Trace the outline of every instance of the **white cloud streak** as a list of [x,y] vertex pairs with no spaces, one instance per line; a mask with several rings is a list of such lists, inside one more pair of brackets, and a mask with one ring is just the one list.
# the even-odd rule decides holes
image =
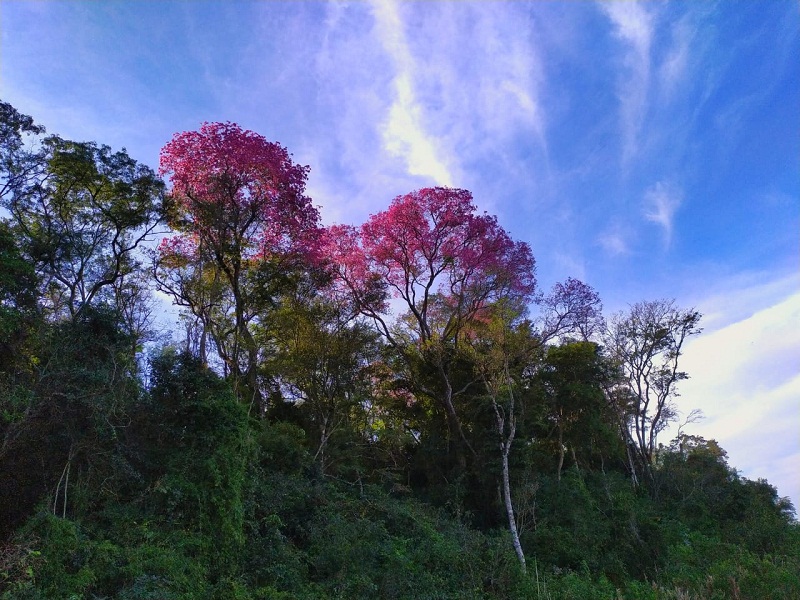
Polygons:
[[678,22],[672,29],[672,43],[664,59],[658,68],[660,86],[664,100],[670,100],[674,97],[679,86],[685,77],[689,62],[691,41],[693,36],[693,31],[687,19]]
[[603,2],[600,6],[613,25],[615,35],[626,47],[624,63],[626,73],[620,76],[618,84],[618,94],[623,142],[622,160],[624,166],[638,153],[640,131],[646,114],[651,65],[651,46],[654,28],[653,17],[642,4],[633,2]]
[[395,95],[383,128],[383,137],[386,149],[392,154],[406,160],[409,174],[431,178],[437,185],[449,186],[453,185],[453,178],[446,163],[437,147],[439,143],[424,127],[422,109],[417,100],[414,81],[415,64],[405,34],[405,25],[400,17],[398,5],[390,0],[377,0],[372,4],[376,25],[377,35],[391,58],[396,72],[393,85]]
[[[425,185],[449,185],[471,189],[480,208],[496,214],[505,222],[503,203],[516,201],[515,192],[522,183],[542,187],[547,179],[547,121],[541,99],[545,80],[543,62],[537,51],[536,21],[528,5],[513,3],[400,3],[378,0],[371,3],[327,3],[318,49],[312,59],[317,113],[311,122],[318,129],[303,142],[302,153],[313,167],[308,188],[323,201],[325,221],[357,222],[395,196]],[[535,190],[527,203],[514,202],[515,219],[521,211],[536,211]]]
[[[717,439],[729,453],[730,463],[751,478],[765,477],[776,487],[781,495],[789,495],[796,506],[800,506],[800,475],[795,461],[800,454],[800,335],[800,293],[794,292],[773,304],[755,310],[752,315],[709,333],[704,333],[687,345],[681,366],[692,377],[682,384],[679,405],[685,414],[694,408],[701,408],[707,419],[690,428],[704,437]],[[763,294],[742,290],[752,298],[758,298]]]
[[647,220],[657,224],[663,229],[665,244],[668,248],[672,239],[674,220],[675,214],[682,202],[682,192],[673,185],[663,182],[658,182],[647,190],[644,195],[645,203],[644,215]]

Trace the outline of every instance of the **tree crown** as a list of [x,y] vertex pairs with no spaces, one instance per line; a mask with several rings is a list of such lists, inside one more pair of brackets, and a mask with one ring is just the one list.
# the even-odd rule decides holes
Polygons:
[[219,250],[242,252],[244,257],[267,256],[289,252],[308,254],[316,248],[319,214],[305,193],[305,184],[309,168],[294,163],[284,147],[234,123],[204,123],[198,131],[176,133],[161,151],[159,174],[169,176],[175,208],[172,225],[181,230],[193,233]]

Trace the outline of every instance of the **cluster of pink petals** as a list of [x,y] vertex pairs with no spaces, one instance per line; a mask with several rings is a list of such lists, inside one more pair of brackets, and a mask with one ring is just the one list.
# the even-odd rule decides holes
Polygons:
[[326,254],[331,258],[340,283],[361,299],[362,308],[375,315],[386,308],[386,293],[376,293],[382,287],[405,301],[424,323],[476,317],[482,308],[502,296],[509,295],[530,299],[536,290],[535,260],[528,244],[513,241],[492,216],[478,213],[468,190],[438,187],[423,189],[395,198],[387,210],[373,215],[361,227],[335,226],[328,230]]
[[162,239],[158,247],[158,252],[164,262],[174,266],[183,265],[194,260],[197,256],[198,246],[198,242],[197,235],[178,235]]
[[425,292],[436,292],[457,299],[476,292],[489,298],[495,291],[528,295],[535,290],[535,262],[528,244],[513,241],[493,216],[478,213],[468,190],[437,187],[422,189],[396,198],[386,211],[373,215],[361,228],[362,245],[372,271],[381,275],[400,297],[412,299]]
[[352,298],[361,310],[378,314],[383,313],[387,308],[387,295],[384,289],[385,285],[378,274],[371,270],[369,261],[362,246],[358,229],[348,225],[334,225],[327,228],[321,238],[321,248],[334,275],[332,290],[335,295]]
[[[309,167],[295,164],[285,147],[229,123],[204,123],[198,131],[177,133],[161,152],[159,174],[169,176],[173,198],[179,210],[173,224],[179,233],[162,241],[158,253],[175,268],[184,268],[209,248],[216,257],[231,253],[240,261],[253,261],[291,254],[315,264],[326,264],[334,274],[333,294],[355,304],[361,312],[374,316],[385,314],[390,294],[402,299],[424,329],[434,322],[450,323],[489,318],[488,308],[498,299],[512,297],[525,304],[536,297],[535,261],[529,245],[513,240],[492,215],[478,213],[470,191],[443,187],[425,188],[395,198],[386,210],[372,215],[361,227],[336,225],[324,230],[319,227],[319,213],[304,192]],[[550,332],[580,331],[585,337],[597,330],[601,319],[599,298],[594,290],[577,280],[569,279],[544,298]]]
[[161,150],[159,174],[169,176],[173,197],[181,209],[181,229],[197,235],[203,240],[219,246],[236,242],[244,258],[261,257],[290,252],[313,255],[318,253],[319,213],[304,192],[309,167],[294,164],[288,151],[278,143],[270,142],[255,132],[244,130],[234,123],[204,123],[200,130],[178,133]]

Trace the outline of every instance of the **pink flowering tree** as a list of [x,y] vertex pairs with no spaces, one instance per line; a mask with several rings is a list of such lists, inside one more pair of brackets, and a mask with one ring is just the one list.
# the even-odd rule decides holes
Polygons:
[[318,212],[304,192],[309,167],[295,164],[285,148],[233,123],[204,123],[199,131],[179,132],[162,148],[159,173],[172,183],[172,212],[169,222],[176,233],[159,246],[155,271],[160,287],[195,316],[202,330],[201,354],[205,359],[205,337],[210,334],[227,373],[231,376],[241,396],[249,394],[251,400],[261,400],[257,372],[259,348],[252,331],[263,311],[264,273],[280,271],[300,262],[316,259],[319,239]]
[[[469,448],[456,408],[456,398],[476,382],[456,382],[453,367],[472,323],[488,317],[493,305],[501,298],[531,299],[535,291],[535,261],[528,244],[513,241],[492,215],[478,214],[469,191],[439,187],[423,189],[395,198],[387,210],[373,215],[358,229],[340,225],[328,231],[328,253],[334,259],[338,286],[354,299],[359,312],[371,318],[386,341],[398,351],[412,371],[413,383],[419,392],[436,401],[445,412],[459,465],[465,467],[464,445]],[[413,366],[421,363],[436,375],[432,378],[413,377]],[[395,320],[391,318],[392,296],[406,312]]]
[[[600,298],[592,288],[572,278],[558,285],[545,298],[536,294],[535,263],[529,245],[513,241],[492,216],[478,214],[469,191],[434,187],[395,198],[387,210],[372,216],[360,229],[340,225],[329,230],[329,255],[335,258],[338,287],[353,298],[359,311],[372,319],[385,339],[405,358],[415,391],[433,399],[444,409],[453,446],[462,472],[465,466],[465,448],[470,448],[457,411],[457,398],[478,383],[494,412],[497,438],[501,456],[501,488],[514,550],[524,571],[526,563],[518,532],[512,500],[509,459],[515,439],[523,373],[528,372],[547,341],[566,336],[590,337],[602,323]],[[529,303],[540,302],[543,312],[538,330],[525,317]],[[390,319],[391,297],[407,310],[399,319]],[[464,358],[474,367],[472,377],[457,367]],[[419,363],[437,375],[432,379],[419,376]]]

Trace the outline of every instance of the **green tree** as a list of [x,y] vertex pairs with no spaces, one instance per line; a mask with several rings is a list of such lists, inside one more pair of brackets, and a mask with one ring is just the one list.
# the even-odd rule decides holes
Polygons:
[[578,455],[583,454],[589,459],[598,454],[609,453],[616,437],[613,417],[606,402],[604,390],[611,378],[611,368],[596,343],[583,341],[548,347],[538,378],[546,409],[545,418],[556,436],[556,447],[558,455],[557,480],[560,481],[566,452],[570,450],[574,465],[578,467]]
[[46,131],[43,126],[35,124],[32,117],[19,113],[13,106],[8,103],[0,101],[0,200],[4,201],[8,197],[22,193],[30,187],[40,176],[45,162],[44,153],[34,147],[35,140]]
[[[25,258],[20,249],[17,240],[7,222],[0,220],[0,369],[1,385],[15,385],[14,380],[31,368],[31,338],[38,322],[37,300],[37,281],[33,267]],[[3,411],[4,419],[12,418]]]
[[[7,465],[6,458],[14,450],[16,440],[24,428],[29,425],[33,410],[31,387],[35,374],[37,362],[37,333],[41,325],[37,308],[37,288],[34,270],[21,253],[11,229],[5,221],[0,221],[0,465]],[[26,501],[21,502],[18,495],[21,490],[11,476],[0,477],[0,504],[4,509],[0,515],[0,541],[5,537],[31,505]],[[4,474],[11,474],[9,470],[3,469]]]
[[[295,403],[299,411],[307,415],[315,432],[308,432],[316,439],[312,453],[322,472],[326,472],[335,458],[328,453],[330,438],[349,433],[360,436],[365,442],[367,410],[370,399],[371,365],[377,358],[379,349],[377,335],[371,327],[359,319],[353,319],[353,312],[344,306],[324,297],[324,291],[319,290],[314,296],[302,295],[287,299],[271,320],[274,324],[273,335],[274,357],[268,364],[280,388],[283,399]],[[353,459],[351,447],[346,453]]]
[[108,147],[89,142],[78,143],[51,136],[42,141],[45,167],[35,182],[27,186],[16,186],[3,204],[11,214],[12,223],[26,258],[34,265],[40,280],[40,302],[51,318],[76,318],[82,310],[98,302],[105,291],[136,270],[135,252],[157,227],[161,219],[163,184],[151,169],[139,164],[123,151],[114,152]]
[[98,498],[119,484],[126,474],[118,437],[125,426],[127,405],[138,392],[135,357],[141,327],[124,327],[121,318],[126,309],[131,317],[141,305],[142,293],[122,299],[139,271],[134,254],[157,225],[161,216],[163,184],[150,169],[138,164],[123,151],[113,152],[107,146],[67,141],[57,136],[41,137],[45,130],[4,102],[0,104],[0,201],[11,216],[0,223],[0,330],[0,388],[2,395],[0,462],[6,472],[16,474],[2,481],[2,497],[15,497],[18,501],[5,503],[12,521],[22,517],[45,495],[52,511],[64,516],[91,502],[87,493],[98,481],[105,481],[105,491]]
[[15,521],[26,517],[37,503],[44,499],[50,511],[62,517],[85,513],[125,487],[133,473],[121,443],[130,420],[130,406],[137,399],[140,389],[128,336],[121,330],[115,313],[107,309],[88,307],[74,319],[45,326],[36,331],[35,360],[25,387],[24,407],[17,418],[6,425],[0,457],[0,469],[7,474],[0,483],[5,518]]

